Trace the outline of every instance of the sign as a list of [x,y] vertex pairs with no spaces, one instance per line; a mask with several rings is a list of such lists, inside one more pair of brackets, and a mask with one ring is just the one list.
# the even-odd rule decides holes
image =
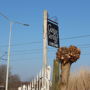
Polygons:
[[48,45],[51,46],[58,48],[59,48],[59,29],[57,23],[53,22],[52,20],[48,20],[48,26],[47,33],[48,41]]

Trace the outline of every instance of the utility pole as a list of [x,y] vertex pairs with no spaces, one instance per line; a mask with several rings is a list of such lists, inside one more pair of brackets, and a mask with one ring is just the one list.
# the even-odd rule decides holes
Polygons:
[[44,12],[44,24],[43,37],[43,88],[45,88],[44,90],[46,90],[46,74],[47,62],[47,23],[48,17],[48,13],[45,9]]

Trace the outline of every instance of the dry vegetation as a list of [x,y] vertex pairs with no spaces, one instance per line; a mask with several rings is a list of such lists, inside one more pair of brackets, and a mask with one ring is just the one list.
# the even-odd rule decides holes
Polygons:
[[[74,73],[72,75],[71,74],[69,79],[69,83],[68,83],[68,90],[90,90],[90,71],[87,71],[87,70],[81,70],[78,73],[76,72],[76,73]],[[77,74],[76,73],[77,73]]]
[[[69,78],[69,82],[68,82],[68,89],[67,90],[90,90],[90,71],[89,70],[84,70],[83,69],[77,72],[72,73]],[[62,90],[60,89],[60,84],[59,83],[57,84],[57,88],[56,89],[53,89],[53,90]],[[52,89],[51,90],[52,90]]]

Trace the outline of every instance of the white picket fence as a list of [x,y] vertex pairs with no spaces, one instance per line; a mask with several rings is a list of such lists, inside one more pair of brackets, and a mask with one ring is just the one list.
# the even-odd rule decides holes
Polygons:
[[[51,85],[50,77],[51,73],[51,67],[49,65],[46,70],[46,75],[44,75],[43,71],[43,69],[41,70],[39,74],[38,74],[36,78],[35,77],[33,81],[32,79],[32,83],[31,81],[28,85],[25,85],[25,84],[19,87],[18,86],[18,90],[49,90]],[[44,80],[45,84],[43,86],[43,82]],[[44,76],[44,79],[43,77]]]

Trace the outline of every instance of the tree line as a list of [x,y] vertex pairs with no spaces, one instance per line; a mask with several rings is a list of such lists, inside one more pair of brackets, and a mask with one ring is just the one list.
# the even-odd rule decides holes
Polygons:
[[[8,89],[11,90],[17,90],[17,88],[21,85],[21,81],[19,76],[15,74],[12,74],[11,70],[9,70],[9,81],[8,86],[9,84]],[[0,86],[3,86],[5,89],[6,76],[6,65],[4,64],[2,65],[0,65]]]

